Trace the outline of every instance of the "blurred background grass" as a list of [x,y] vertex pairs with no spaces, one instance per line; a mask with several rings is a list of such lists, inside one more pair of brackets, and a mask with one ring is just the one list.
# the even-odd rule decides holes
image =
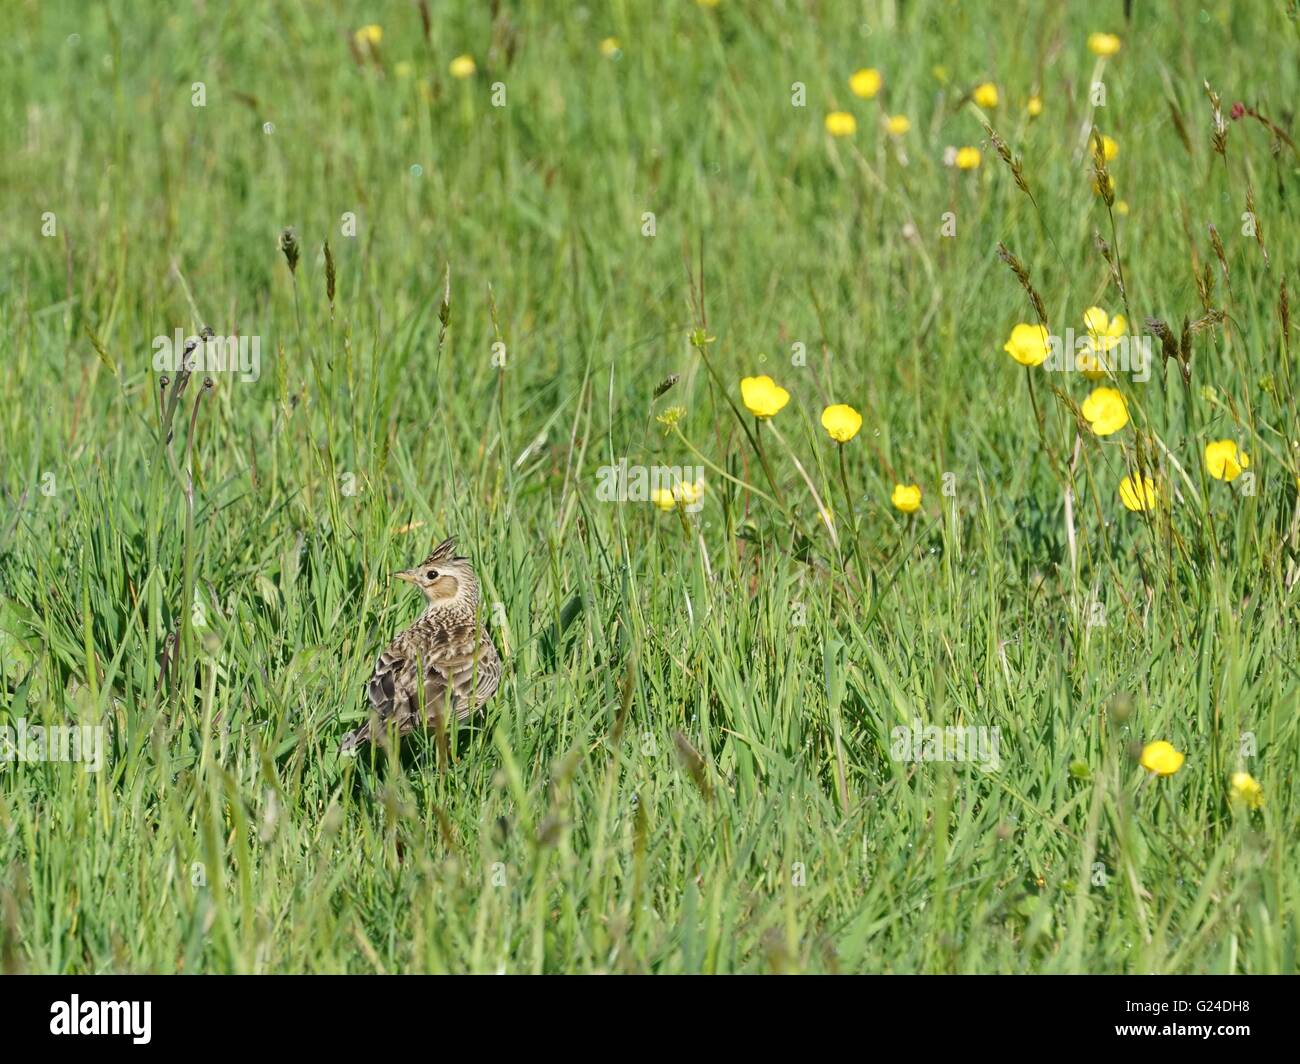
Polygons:
[[[0,250],[4,520],[0,526],[0,687],[11,720],[105,723],[112,752],[101,774],[62,764],[8,764],[0,775],[0,929],[5,967],[43,971],[752,971],[1294,971],[1296,952],[1295,402],[1277,309],[1282,277],[1294,277],[1296,153],[1256,120],[1230,121],[1226,157],[1212,153],[1206,82],[1289,130],[1297,87],[1296,20],[1287,5],[1123,5],[791,4],[440,5],[426,35],[416,3],[19,3],[0,11],[4,235]],[[1045,456],[1020,370],[1000,349],[1030,306],[994,250],[1001,240],[1027,265],[1054,327],[1080,330],[1086,306],[1122,307],[1093,232],[1118,245],[1134,317],[1230,316],[1197,337],[1192,388],[1157,362],[1150,384],[1124,387],[1199,489],[1172,509],[1177,538],[1117,503],[1128,443],[1088,439],[1076,485],[1078,577],[1069,568],[1059,469]],[[482,724],[460,735],[452,767],[421,743],[395,763],[338,763],[337,739],[364,714],[362,686],[377,651],[418,609],[386,579],[450,533],[476,558],[507,679]],[[653,414],[681,403],[686,439],[735,477],[766,487],[744,437],[687,340],[701,326],[722,379],[771,372],[795,397],[774,422],[837,515],[844,509],[820,407],[848,401],[867,421],[846,454],[870,585],[847,573],[788,454],[771,454],[802,527],[711,473],[704,511],[688,526],[645,505],[598,503],[595,468],[607,462],[695,464]],[[260,380],[219,376],[188,431],[196,378],[175,420],[174,466],[161,448],[152,338],[202,326],[261,338]],[[890,761],[889,729],[915,720],[1000,727],[1001,768]],[[1255,496],[1196,476],[1206,439],[1238,438],[1254,460]],[[1090,117],[1121,146],[1111,169],[1124,207],[1113,232],[1080,145]],[[1041,215],[1010,179],[965,95],[985,79],[1001,90],[989,119],[1020,158]],[[1176,777],[1146,781],[1129,748],[1161,737],[1189,755]],[[1119,32],[1125,48],[1103,67],[1106,106],[1089,110],[1093,30]],[[1268,804],[1253,816],[1228,806],[1227,775],[1240,767],[1261,779]],[[1075,423],[1041,381],[1049,445],[1068,457]],[[926,505],[910,520],[889,508],[890,486],[916,480]],[[863,65],[883,71],[881,97],[854,98],[847,77]],[[966,174],[943,165],[946,147],[981,146],[983,166]],[[1249,186],[1271,263],[1240,230]],[[832,140],[822,126],[832,108],[856,114],[856,135]],[[293,225],[303,257],[292,275],[275,243]],[[912,130],[894,141],[880,126],[883,113],[908,115]],[[324,240],[338,267],[334,309],[325,298]],[[1076,376],[1052,381],[1078,403],[1090,387]],[[1209,222],[1225,241],[1227,281],[1211,249]],[[462,82],[447,67],[463,53],[479,68]],[[374,49],[353,39],[367,23],[383,27]]]

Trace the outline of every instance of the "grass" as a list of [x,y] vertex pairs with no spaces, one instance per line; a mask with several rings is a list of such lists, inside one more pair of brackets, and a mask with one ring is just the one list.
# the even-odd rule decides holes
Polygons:
[[[190,3],[144,18],[133,4],[27,0],[0,11],[4,240],[0,247],[0,424],[0,722],[103,725],[104,770],[57,762],[0,764],[0,966],[11,971],[1295,972],[1299,881],[1296,341],[1279,305],[1295,289],[1297,154],[1263,119],[1227,112],[1240,99],[1286,133],[1297,91],[1297,24],[1285,4],[1207,4],[1197,19],[1148,3],[1133,12],[1006,4],[615,4],[557,17],[550,4],[454,5],[423,32],[418,3]],[[340,762],[338,740],[365,717],[364,684],[379,648],[417,615],[415,597],[387,579],[449,533],[477,560],[488,625],[506,663],[501,692],[442,765],[433,741]],[[1147,384],[1116,376],[1133,419],[1103,439],[1074,416],[1093,383],[1015,364],[1001,350],[1014,323],[1035,321],[1028,285],[1059,333],[1096,305],[1189,330],[1190,382],[1158,353]],[[191,378],[164,431],[151,339],[204,327],[261,338],[261,377]],[[705,505],[694,516],[596,498],[599,466],[707,463]],[[999,765],[892,759],[892,729],[913,722],[999,728]],[[769,424],[740,413],[739,378],[769,372],[793,397]],[[846,79],[867,64],[883,70],[888,112],[912,119],[895,142]],[[1115,211],[1094,193],[1087,137],[1093,124],[1117,140]],[[1205,443],[1238,440],[1254,477],[1228,484],[1205,474]],[[1167,501],[1144,515],[1121,507],[1116,486],[1140,464]],[[864,429],[839,453],[817,422],[826,403],[859,409]],[[1000,85],[999,106],[982,111],[1020,170],[1027,196],[965,95],[983,79]],[[1187,754],[1180,772],[1157,779],[1134,756],[1156,738]],[[1228,777],[1244,769],[1264,787],[1260,811],[1230,802]],[[923,507],[909,517],[889,505],[894,483],[919,483]],[[1124,50],[1102,63],[1085,44],[1101,28],[1121,34]],[[829,138],[822,119],[833,108],[856,114],[854,136]],[[978,170],[945,167],[945,147],[981,146]],[[1206,81],[1222,98],[1226,139],[1217,153]],[[348,43],[370,21],[385,28],[377,51]],[[292,273],[276,241],[294,226],[301,257]],[[479,64],[468,81],[446,74],[462,52]],[[1263,243],[1241,232],[1249,195]],[[333,304],[326,296],[325,240],[337,275]],[[684,406],[675,432],[655,419]]]

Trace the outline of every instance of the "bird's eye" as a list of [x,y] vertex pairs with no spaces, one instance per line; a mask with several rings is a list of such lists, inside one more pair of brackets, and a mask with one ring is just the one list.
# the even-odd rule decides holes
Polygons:
[[437,571],[431,569],[425,574],[427,580],[431,581],[435,580],[438,576]]

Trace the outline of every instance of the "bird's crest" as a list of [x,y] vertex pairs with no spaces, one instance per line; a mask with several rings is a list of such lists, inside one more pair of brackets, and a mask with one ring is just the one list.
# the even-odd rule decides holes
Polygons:
[[452,561],[464,561],[468,559],[456,554],[454,538],[448,537],[436,546],[426,560],[421,563],[421,567],[439,562]]

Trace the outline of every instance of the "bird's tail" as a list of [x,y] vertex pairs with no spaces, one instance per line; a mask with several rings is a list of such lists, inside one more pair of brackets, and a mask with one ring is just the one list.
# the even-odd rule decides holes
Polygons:
[[345,736],[340,747],[340,754],[346,754],[351,753],[364,743],[370,741],[372,733],[371,728],[371,722],[368,721],[359,728]]

